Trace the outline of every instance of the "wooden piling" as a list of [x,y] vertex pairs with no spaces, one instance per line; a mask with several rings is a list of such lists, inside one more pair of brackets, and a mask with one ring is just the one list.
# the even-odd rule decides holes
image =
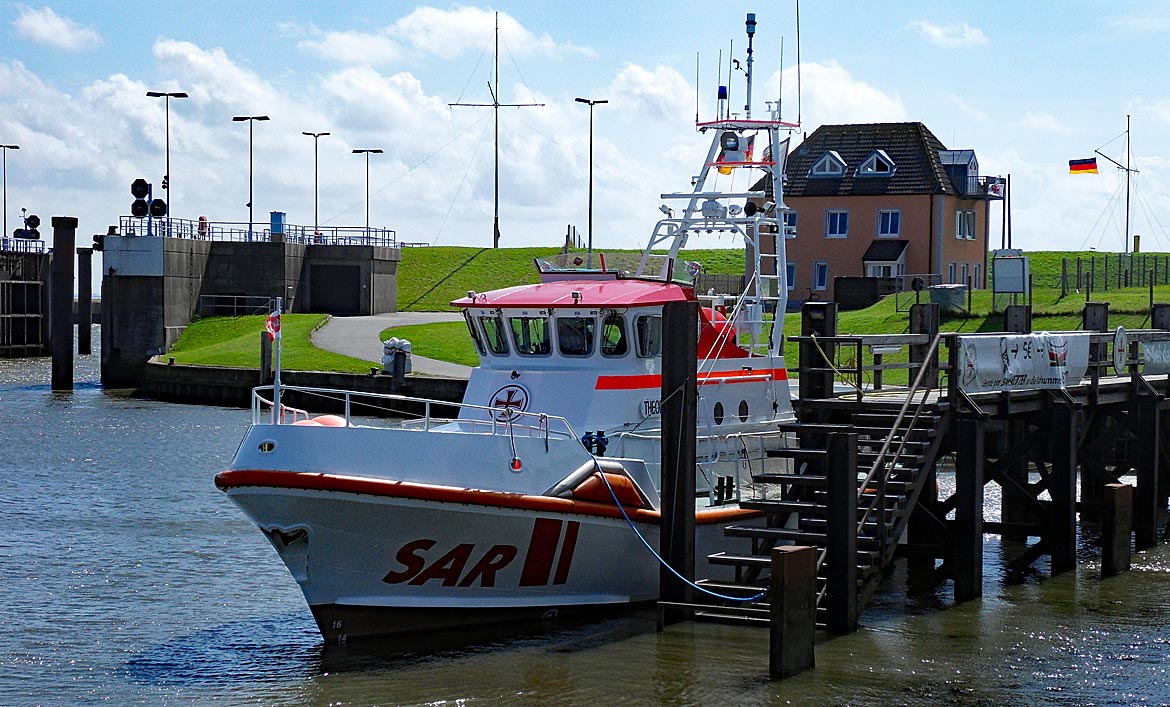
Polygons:
[[77,248],[77,267],[78,293],[77,316],[77,353],[81,355],[90,355],[92,351],[92,258],[93,248]]
[[272,380],[273,343],[267,331],[260,332],[260,385],[268,385]]
[[980,597],[982,593],[983,573],[983,526],[985,443],[983,423],[975,419],[962,419],[956,422],[956,437],[955,470],[956,486],[954,566],[954,585],[955,601],[960,602]]
[[1102,533],[1102,549],[1101,572],[1103,578],[1115,575],[1130,569],[1131,559],[1131,538],[1133,526],[1133,486],[1126,484],[1107,484],[1105,488]]
[[[693,582],[695,560],[696,420],[697,386],[696,375],[698,302],[667,302],[663,307],[662,330],[663,340],[670,343],[663,349],[661,394],[661,475],[662,479],[661,554],[666,563],[685,579]],[[663,566],[660,570],[660,599],[667,602],[693,603],[693,588]],[[665,607],[659,614],[662,625],[685,619],[685,611]]]
[[769,670],[772,677],[781,678],[793,675],[815,666],[815,633],[817,548],[806,546],[781,546],[772,549],[770,581],[771,595]]
[[1153,396],[1140,396],[1136,402],[1138,432],[1135,442],[1137,448],[1135,469],[1137,481],[1133,502],[1133,517],[1134,545],[1138,550],[1153,547],[1157,542],[1157,525],[1160,511],[1158,474],[1160,435],[1160,402]]
[[1051,410],[1049,435],[1051,462],[1047,482],[1048,491],[1051,498],[1047,539],[1051,557],[1051,570],[1053,575],[1076,568],[1076,478],[1077,458],[1076,411],[1068,404],[1055,404]]
[[[826,463],[828,506],[827,510],[826,565],[827,589],[825,599],[827,629],[833,634],[843,634],[855,631],[857,624],[857,558],[858,496],[857,433],[828,433]],[[869,521],[877,524],[879,533],[884,531],[884,518],[880,516],[885,504],[883,499]]]
[[[830,368],[835,352],[835,344],[827,341],[801,341],[799,347],[800,375],[798,381],[800,400],[822,399],[832,397],[834,374]],[[837,333],[837,304],[833,302],[808,302],[803,305],[801,312],[801,337],[835,337]]]
[[[909,334],[925,334],[930,340],[939,332],[940,322],[940,308],[938,304],[930,303],[911,305],[909,312]],[[909,374],[912,381],[916,378],[919,369],[924,366],[929,366],[924,379],[927,383],[928,387],[932,387],[930,382],[937,380],[938,363],[937,355],[930,361],[925,360],[930,347],[930,342],[923,344],[917,344],[909,346],[909,357],[911,366]]]
[[52,217],[54,242],[51,266],[51,337],[52,359],[51,388],[55,391],[73,391],[73,304],[75,237],[78,220],[72,217]]
[[1021,334],[1028,334],[1032,333],[1032,308],[1028,305],[1009,305],[1005,307],[1004,316],[1004,326],[1006,332]]

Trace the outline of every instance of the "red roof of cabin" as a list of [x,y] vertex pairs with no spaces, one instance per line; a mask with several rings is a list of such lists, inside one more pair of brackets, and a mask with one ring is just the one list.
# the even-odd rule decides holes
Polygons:
[[[463,307],[492,307],[515,308],[538,307],[546,308],[575,307],[603,308],[649,306],[663,304],[667,302],[695,300],[693,291],[677,284],[631,279],[627,280],[565,280],[529,285],[524,285],[476,294],[474,300],[466,297],[452,301],[451,305]],[[580,292],[580,299],[575,302],[572,292]]]

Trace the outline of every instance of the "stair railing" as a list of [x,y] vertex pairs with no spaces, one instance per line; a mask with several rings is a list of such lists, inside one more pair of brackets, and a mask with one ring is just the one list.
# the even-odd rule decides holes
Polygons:
[[[934,386],[934,380],[930,385],[922,387],[927,372],[934,369],[928,364],[937,353],[942,337],[941,333],[935,335],[924,359],[927,363],[920,367],[916,377],[880,450],[858,492],[858,509],[864,508],[858,523],[858,537],[862,536],[866,524],[871,518],[875,519],[879,534],[886,532],[886,520],[885,515],[886,483],[895,469],[905,450],[911,432],[918,421]],[[914,411],[906,431],[902,438],[892,459],[886,461],[896,433],[901,427],[911,403],[921,388],[923,394]],[[882,565],[886,562],[888,551],[888,541],[879,535]],[[866,491],[875,487],[875,492],[870,500],[866,501]],[[883,472],[879,478],[879,469]]]

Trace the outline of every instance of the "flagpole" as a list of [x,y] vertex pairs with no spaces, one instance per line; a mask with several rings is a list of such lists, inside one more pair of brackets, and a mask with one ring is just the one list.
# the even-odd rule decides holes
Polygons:
[[274,388],[273,392],[274,400],[274,409],[276,424],[280,424],[282,418],[281,389],[281,345],[282,337],[280,323],[279,325],[282,308],[282,297],[276,297],[275,315],[277,323],[274,339]]

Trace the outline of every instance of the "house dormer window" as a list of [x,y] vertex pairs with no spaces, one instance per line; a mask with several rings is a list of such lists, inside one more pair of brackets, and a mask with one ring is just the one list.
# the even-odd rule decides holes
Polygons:
[[856,176],[888,177],[894,173],[896,166],[890,157],[882,150],[875,150],[858,168],[856,172]]
[[831,150],[824,154],[812,167],[809,174],[810,177],[842,177],[845,173],[846,163],[837,152]]

